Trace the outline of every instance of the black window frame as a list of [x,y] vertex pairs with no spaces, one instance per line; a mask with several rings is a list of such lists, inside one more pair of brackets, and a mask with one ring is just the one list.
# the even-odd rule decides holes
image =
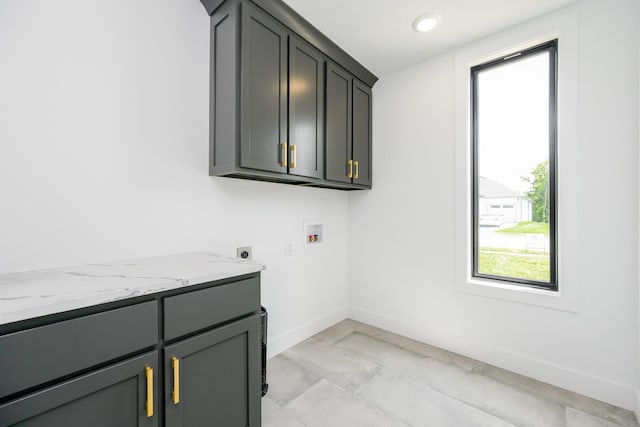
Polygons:
[[[540,289],[555,291],[559,290],[558,280],[557,237],[557,126],[558,70],[558,40],[555,39],[530,48],[524,49],[478,65],[471,67],[471,182],[472,187],[471,198],[472,216],[471,277],[498,283],[504,283]],[[478,236],[479,232],[479,190],[478,167],[478,118],[477,79],[480,72],[487,69],[518,61],[546,50],[549,54],[549,147],[550,225],[549,233],[550,243],[550,281],[546,282],[480,273],[478,270],[479,264]]]

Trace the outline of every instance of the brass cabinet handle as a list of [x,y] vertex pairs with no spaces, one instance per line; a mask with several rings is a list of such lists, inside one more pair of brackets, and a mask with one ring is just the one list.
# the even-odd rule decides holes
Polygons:
[[147,365],[145,368],[145,373],[147,385],[147,395],[145,408],[146,410],[146,414],[148,418],[154,416],[153,392],[153,369]]
[[354,165],[355,169],[354,179],[359,179],[359,161],[354,161]]
[[348,160],[348,163],[349,171],[347,175],[348,178],[353,178],[353,162],[352,160]]
[[296,152],[296,145],[291,145],[291,158],[292,158],[290,166],[291,168],[295,168],[296,166],[297,159]]
[[178,404],[180,401],[180,361],[177,357],[172,357],[171,361],[171,365],[173,370],[173,390],[171,396],[173,404]]
[[287,144],[285,143],[281,143],[280,145],[282,152],[282,158],[280,166],[285,167],[287,166]]

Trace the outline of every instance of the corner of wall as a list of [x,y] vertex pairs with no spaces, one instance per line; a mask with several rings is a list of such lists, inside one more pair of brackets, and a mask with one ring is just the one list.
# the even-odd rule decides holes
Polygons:
[[271,358],[283,352],[293,346],[330,327],[348,318],[349,310],[348,306],[344,306],[333,311],[325,314],[312,320],[287,331],[281,335],[268,339],[267,357]]

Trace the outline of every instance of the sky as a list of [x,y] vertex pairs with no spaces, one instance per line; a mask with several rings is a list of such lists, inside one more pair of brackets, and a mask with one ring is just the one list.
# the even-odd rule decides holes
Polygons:
[[521,177],[530,175],[531,170],[541,162],[549,158],[549,56],[548,51],[504,65],[481,71],[478,75],[478,103],[479,121],[478,156],[479,175],[498,182],[514,190],[524,193],[529,189],[529,184],[523,181]]

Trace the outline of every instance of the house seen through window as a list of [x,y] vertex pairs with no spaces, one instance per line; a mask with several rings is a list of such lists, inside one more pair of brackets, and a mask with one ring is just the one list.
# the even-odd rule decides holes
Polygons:
[[556,233],[556,170],[557,41],[556,40],[476,66],[471,69],[472,89],[472,172],[473,181],[472,202],[472,276],[492,281],[557,290]]

